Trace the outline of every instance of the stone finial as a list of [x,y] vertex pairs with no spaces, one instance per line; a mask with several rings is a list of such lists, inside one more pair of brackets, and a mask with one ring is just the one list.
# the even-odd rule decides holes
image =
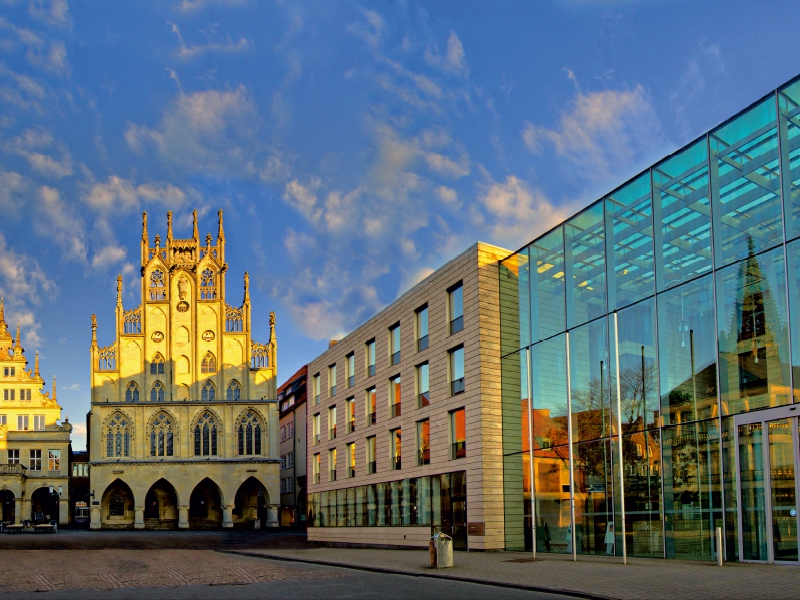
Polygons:
[[34,376],[38,378],[40,377],[39,362],[39,356],[38,349],[35,354],[35,359]]
[[250,302],[250,291],[249,293],[250,280],[248,272],[245,272],[244,277],[244,303],[247,304]]
[[206,236],[205,240],[208,247],[211,247],[212,237],[210,233]]
[[147,213],[145,210],[142,215],[143,222],[142,229],[142,241],[145,245],[149,245],[149,239],[147,225]]
[[220,209],[218,212],[218,241],[224,241],[225,237],[224,238],[223,219],[223,211]]
[[4,298],[0,298],[0,336],[5,336],[7,333],[7,325],[5,320],[4,309]]
[[276,342],[275,321],[275,312],[271,310],[269,319],[270,331],[270,339],[269,343],[274,346]]
[[122,297],[123,279],[120,273],[117,278],[117,306],[122,306]]
[[57,390],[56,381],[56,377],[54,374],[53,378],[52,391],[52,401],[55,402],[57,401]]
[[167,240],[170,241],[173,239],[172,220],[172,218],[173,214],[171,210],[167,212]]
[[201,238],[199,238],[198,223],[198,219],[197,210],[195,209],[192,214],[193,214],[193,240],[197,241]]
[[21,341],[21,334],[20,336],[21,327],[19,323],[17,325],[16,335],[15,348],[15,354],[18,354],[22,352]]
[[92,337],[91,339],[93,347],[97,346],[97,323],[96,314],[92,314],[91,318],[92,328]]

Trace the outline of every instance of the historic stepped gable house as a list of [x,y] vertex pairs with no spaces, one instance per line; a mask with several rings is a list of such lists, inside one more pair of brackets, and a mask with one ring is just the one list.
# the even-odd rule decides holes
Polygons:
[[65,525],[69,521],[68,500],[68,463],[71,426],[67,419],[59,423],[61,408],[57,403],[55,377],[53,381],[52,399],[48,392],[43,392],[44,380],[40,375],[37,351],[34,370],[26,369],[28,362],[21,345],[19,324],[13,340],[4,317],[4,301],[0,299],[0,431],[0,509],[3,522],[19,524],[24,520],[55,521]]
[[166,242],[157,234],[151,246],[144,212],[141,248],[141,305],[126,311],[122,303],[122,278],[118,277],[115,339],[108,347],[98,346],[96,317],[92,316],[90,439],[91,528],[164,528],[253,527],[256,519],[263,525],[278,526],[279,489],[278,414],[276,400],[276,342],[273,312],[270,316],[269,342],[265,344],[252,340],[249,276],[244,275],[244,297],[241,307],[230,306],[225,299],[227,263],[221,210],[215,246],[209,233],[202,244],[195,210],[192,238],[173,239],[171,211],[168,215]]

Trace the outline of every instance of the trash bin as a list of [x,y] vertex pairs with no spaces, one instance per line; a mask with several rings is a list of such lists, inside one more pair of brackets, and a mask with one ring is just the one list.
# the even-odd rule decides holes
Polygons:
[[453,543],[451,537],[443,533],[438,533],[430,539],[429,548],[431,564],[431,568],[446,568],[453,567]]
[[261,527],[261,521],[259,518],[255,518],[253,522],[255,531],[256,530],[259,530]]

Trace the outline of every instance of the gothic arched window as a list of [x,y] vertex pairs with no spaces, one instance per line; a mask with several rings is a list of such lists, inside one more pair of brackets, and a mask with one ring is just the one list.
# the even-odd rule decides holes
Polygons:
[[238,454],[243,456],[246,455],[261,455],[261,429],[259,417],[256,413],[249,411],[239,419],[238,432]]
[[156,269],[152,271],[150,278],[150,300],[162,300],[166,299],[164,276],[163,270]]
[[195,426],[194,433],[194,452],[195,456],[215,456],[218,454],[217,433],[217,422],[215,416],[209,412],[204,412],[198,420]]
[[153,419],[150,428],[150,456],[173,456],[174,442],[174,428],[172,416],[160,411]]
[[200,299],[216,299],[216,289],[214,273],[212,270],[208,268],[201,272],[200,295]]
[[108,423],[106,431],[106,457],[130,457],[130,428],[128,419],[120,413],[116,413],[111,418]]
[[211,380],[207,380],[203,385],[201,393],[201,400],[205,402],[211,402],[215,400],[215,386]]
[[241,386],[238,381],[234,379],[235,380],[231,380],[227,388],[226,400],[231,401],[237,401],[241,399]]
[[202,360],[201,365],[201,373],[216,373],[216,360],[214,355],[210,351],[205,354]]
[[163,402],[165,398],[165,389],[164,385],[160,381],[156,381],[151,388],[150,399],[151,402]]
[[150,374],[165,374],[165,364],[164,357],[160,353],[156,353],[152,360],[150,364]]
[[125,401],[130,403],[133,402],[139,402],[139,386],[135,382],[131,381],[128,385],[125,392]]

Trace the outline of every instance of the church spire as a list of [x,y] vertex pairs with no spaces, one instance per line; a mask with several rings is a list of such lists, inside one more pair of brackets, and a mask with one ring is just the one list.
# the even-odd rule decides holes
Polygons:
[[193,236],[192,240],[199,241],[198,221],[197,209],[193,210]]
[[223,225],[223,211],[220,209],[218,212],[218,242],[224,242],[225,239]]
[[149,239],[147,225],[147,213],[145,210],[142,215],[143,222],[142,229],[142,241],[147,247],[149,244]]
[[172,241],[173,237],[172,222],[172,218],[173,214],[171,210],[167,212],[167,239],[168,241]]

